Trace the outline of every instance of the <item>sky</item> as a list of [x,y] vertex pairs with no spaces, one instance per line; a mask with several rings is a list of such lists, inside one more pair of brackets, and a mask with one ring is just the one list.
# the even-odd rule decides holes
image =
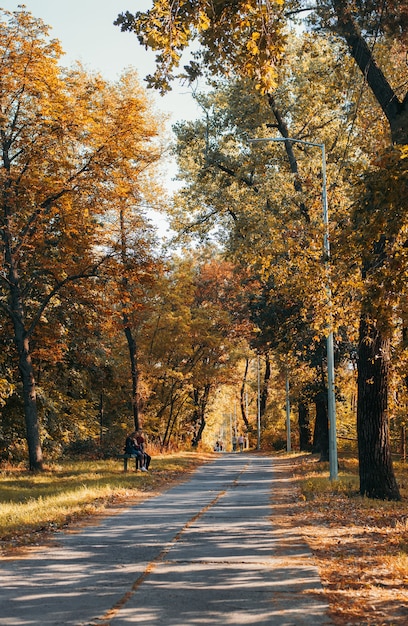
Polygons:
[[[138,42],[136,35],[126,32],[121,32],[119,27],[112,25],[119,13],[126,11],[134,12],[151,7],[151,0],[0,0],[0,7],[13,12],[22,4],[36,17],[40,18],[51,27],[50,36],[59,40],[66,54],[63,58],[63,65],[70,66],[77,60],[81,61],[87,69],[99,71],[107,80],[116,80],[127,67],[136,67],[142,82],[145,76],[153,71],[155,54],[144,49]],[[192,97],[189,88],[174,84],[174,91],[163,97],[149,90],[149,92],[154,94],[158,109],[171,114],[171,122],[183,119],[194,119],[199,116],[199,111]]]
[[[0,0],[0,8],[15,12],[22,3],[36,18],[40,18],[51,28],[50,37],[59,40],[65,53],[61,63],[69,67],[76,61],[80,61],[88,70],[100,72],[107,80],[115,81],[125,69],[131,67],[136,69],[142,83],[146,75],[153,72],[155,54],[140,45],[135,34],[124,32],[112,24],[119,14],[128,10],[132,13],[149,8],[152,4],[151,0]],[[180,120],[191,120],[200,117],[200,111],[195,102],[188,87],[175,84],[172,92],[162,97],[151,89],[147,90],[156,102],[156,110],[169,115],[168,127]],[[177,185],[172,181],[176,172],[174,163],[169,162],[166,168],[167,186],[171,192]]]

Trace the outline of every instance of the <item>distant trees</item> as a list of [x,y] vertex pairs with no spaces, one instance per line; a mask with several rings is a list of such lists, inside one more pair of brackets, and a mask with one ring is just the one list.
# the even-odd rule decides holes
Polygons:
[[184,258],[174,261],[164,274],[154,307],[144,328],[145,353],[147,358],[149,392],[145,408],[145,416],[149,423],[151,431],[156,432],[163,447],[168,447],[172,433],[195,447],[200,442],[205,427],[209,404],[215,392],[234,378],[234,370],[240,357],[239,349],[247,322],[237,315],[237,298],[240,291],[241,276],[236,275],[231,264],[221,259],[214,249],[214,258],[208,258],[212,248],[201,253],[184,253]]

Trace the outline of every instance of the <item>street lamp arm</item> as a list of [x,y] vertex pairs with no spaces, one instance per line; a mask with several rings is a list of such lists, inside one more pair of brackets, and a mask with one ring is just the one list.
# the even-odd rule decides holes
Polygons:
[[305,145],[318,147],[323,149],[324,145],[323,143],[313,142],[306,140],[299,139],[295,138],[285,137],[279,138],[281,137],[275,137],[271,138],[248,138],[248,143],[274,142],[283,142],[300,143]]

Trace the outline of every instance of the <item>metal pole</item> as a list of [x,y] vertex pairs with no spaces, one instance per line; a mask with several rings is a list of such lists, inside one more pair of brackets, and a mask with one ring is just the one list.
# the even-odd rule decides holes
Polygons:
[[338,472],[337,443],[336,408],[335,395],[334,345],[332,322],[332,300],[329,275],[330,259],[329,226],[326,173],[326,168],[325,145],[321,143],[298,139],[285,137],[276,137],[272,138],[260,138],[248,139],[248,143],[275,142],[286,142],[297,143],[320,148],[322,153],[322,197],[323,219],[325,229],[324,236],[324,253],[327,272],[326,293],[327,293],[329,310],[329,332],[327,338],[327,359],[328,381],[328,408],[329,430],[329,452],[330,480],[337,480]]
[[324,239],[324,249],[327,274],[326,284],[326,288],[329,310],[329,333],[327,337],[327,366],[328,388],[328,407],[329,429],[329,454],[330,476],[330,480],[336,480],[338,475],[337,438],[335,390],[334,342],[333,334],[332,311],[332,298],[330,280],[330,249],[329,226],[326,173],[326,167],[325,146],[321,143],[322,157],[322,189],[323,219],[325,228]]
[[258,353],[257,358],[257,450],[260,450],[261,429],[260,410],[260,358]]

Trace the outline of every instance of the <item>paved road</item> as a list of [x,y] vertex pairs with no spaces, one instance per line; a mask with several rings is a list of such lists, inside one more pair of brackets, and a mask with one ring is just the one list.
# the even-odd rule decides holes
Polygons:
[[9,626],[88,626],[140,624],[146,626],[234,625],[275,626],[328,625],[327,606],[319,578],[308,549],[293,532],[288,534],[273,523],[274,494],[278,497],[285,485],[277,465],[269,457],[244,454],[221,454],[212,462],[199,468],[189,481],[178,485],[168,491],[74,534],[58,534],[56,547],[40,549],[26,558],[2,562],[0,570],[0,625]]

